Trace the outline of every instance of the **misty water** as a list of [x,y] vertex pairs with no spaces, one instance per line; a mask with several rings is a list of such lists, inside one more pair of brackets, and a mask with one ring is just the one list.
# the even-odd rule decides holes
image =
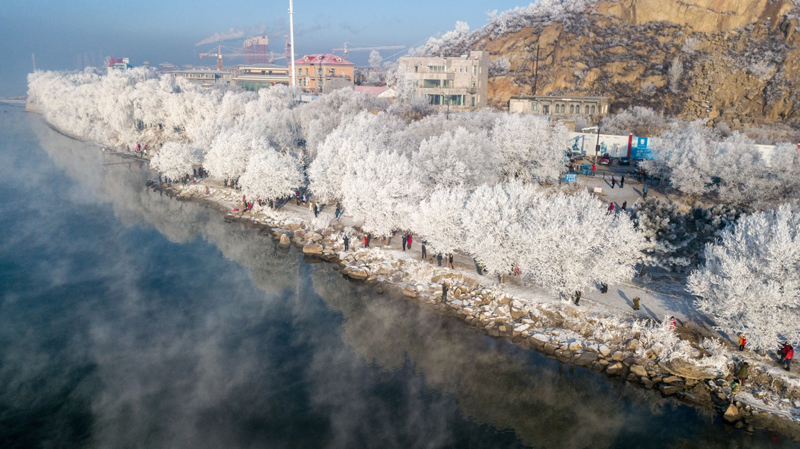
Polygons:
[[718,416],[581,368],[574,368],[494,339],[417,305],[346,280],[327,264],[304,261],[301,253],[277,250],[270,236],[241,224],[225,223],[221,214],[196,203],[177,201],[146,188],[147,166],[102,152],[98,147],[66,137],[50,129],[38,115],[23,112],[22,105],[0,105],[0,447],[339,448],[377,447],[706,448],[792,447],[785,437],[758,432],[753,435],[724,426]]

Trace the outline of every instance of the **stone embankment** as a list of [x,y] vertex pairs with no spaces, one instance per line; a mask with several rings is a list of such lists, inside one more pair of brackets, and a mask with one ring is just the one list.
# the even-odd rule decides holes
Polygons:
[[[270,232],[279,247],[295,246],[305,255],[335,264],[335,269],[354,281],[377,285],[379,293],[386,289],[392,289],[403,296],[457,317],[469,325],[495,338],[505,338],[565,363],[588,368],[609,377],[627,381],[698,406],[715,409],[729,422],[749,432],[756,428],[769,428],[800,437],[800,428],[796,421],[800,408],[800,390],[769,370],[769,365],[751,364],[746,391],[738,397],[749,402],[730,401],[730,382],[734,368],[732,361],[724,373],[684,359],[662,360],[659,355],[662,350],[657,342],[648,343],[641,327],[632,326],[630,321],[553,302],[534,303],[519,300],[499,287],[485,285],[486,277],[455,272],[418,259],[400,257],[379,247],[363,248],[361,242],[352,239],[349,251],[344,251],[343,226],[338,223],[318,232],[296,218],[274,219],[230,212],[225,217],[226,221],[242,221],[258,223]],[[197,198],[221,206],[195,189],[182,189],[173,192],[183,199]],[[702,354],[697,335],[683,336]],[[788,414],[776,405],[794,405],[794,411]],[[446,300],[442,299],[442,283],[448,286]],[[675,331],[680,334],[690,331],[680,327]]]

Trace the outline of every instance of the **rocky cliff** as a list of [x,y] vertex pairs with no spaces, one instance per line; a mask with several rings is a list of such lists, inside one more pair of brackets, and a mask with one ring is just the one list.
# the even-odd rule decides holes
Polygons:
[[532,94],[534,50],[539,47],[538,95],[600,95],[613,97],[612,111],[634,105],[647,106],[687,119],[706,118],[735,127],[756,123],[781,123],[800,128],[800,5],[788,0],[625,0],[590,3],[582,10],[547,16],[538,14],[519,15],[498,25],[496,20],[471,36],[470,48],[489,51],[493,60],[505,58],[511,63],[508,73],[490,78],[490,101],[501,106],[513,95]]

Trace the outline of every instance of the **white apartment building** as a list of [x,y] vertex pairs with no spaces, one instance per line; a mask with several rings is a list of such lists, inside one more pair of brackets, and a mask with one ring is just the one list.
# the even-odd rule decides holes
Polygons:
[[459,57],[401,57],[398,61],[399,66],[406,79],[414,81],[417,91],[427,96],[432,105],[460,108],[478,108],[487,107],[489,53],[481,51],[472,51],[467,55],[463,55]]

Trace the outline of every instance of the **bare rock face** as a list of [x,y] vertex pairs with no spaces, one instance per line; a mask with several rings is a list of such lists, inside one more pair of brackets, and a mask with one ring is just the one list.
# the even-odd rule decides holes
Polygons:
[[509,74],[489,78],[489,102],[505,106],[512,95],[532,94],[534,48],[540,48],[536,95],[596,95],[612,97],[612,111],[632,106],[645,106],[687,119],[708,118],[712,123],[725,122],[733,129],[756,123],[777,122],[800,127],[800,6],[791,0],[630,0],[625,2],[600,1],[590,6],[588,10],[554,21],[530,18],[523,27],[504,34],[479,36],[470,47],[490,52],[490,59],[505,57],[510,63]]
[[324,249],[323,245],[318,243],[310,243],[303,246],[302,251],[304,254],[313,255],[321,255]]

